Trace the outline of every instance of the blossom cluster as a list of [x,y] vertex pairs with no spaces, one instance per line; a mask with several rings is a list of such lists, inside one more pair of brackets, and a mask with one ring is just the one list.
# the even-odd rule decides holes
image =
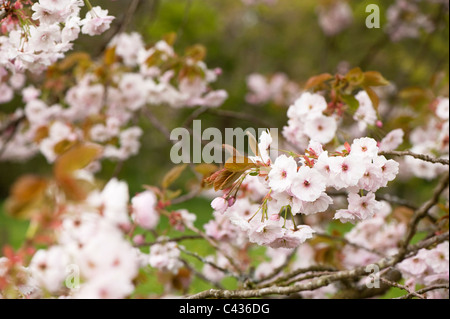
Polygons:
[[[406,259],[399,264],[398,267],[406,280],[406,286],[413,291],[416,289],[416,285],[424,285],[428,286],[436,284],[449,284],[449,242],[444,242],[431,249],[422,249],[413,257]],[[429,298],[448,299],[449,297],[448,290],[443,289],[439,289],[427,293],[425,297]]]
[[[89,71],[75,78],[75,84],[66,90],[63,98],[55,103],[54,99],[44,98],[47,94],[40,89],[30,86],[22,90],[22,98],[25,105],[23,109],[19,108],[3,121],[6,124],[22,118],[8,142],[0,141],[0,148],[6,148],[0,157],[1,160],[25,160],[39,152],[52,164],[58,155],[70,148],[74,144],[86,141],[104,145],[103,158],[118,160],[124,160],[138,153],[140,146],[139,139],[143,133],[141,128],[133,124],[133,120],[147,105],[167,105],[174,108],[201,106],[216,107],[221,105],[228,95],[222,90],[210,90],[209,83],[215,82],[220,71],[208,69],[203,61],[186,56],[183,62],[181,72],[185,75],[176,74],[175,68],[167,67],[180,59],[168,43],[162,40],[147,49],[140,35],[136,33],[120,34],[113,39],[109,45],[109,53],[114,52],[115,60],[110,65],[104,66],[92,62],[92,66]],[[98,72],[98,67],[104,67],[110,78],[107,82]],[[7,102],[13,98],[13,93],[9,94],[2,99]],[[97,170],[100,166],[92,164],[92,169]],[[17,77],[11,80],[18,82]]]
[[[39,249],[33,254],[28,266],[13,265],[11,260],[5,257],[0,258],[0,277],[17,280],[17,272],[22,273],[21,284],[16,287],[16,294],[30,298],[38,298],[54,296],[62,296],[66,298],[97,299],[109,299],[124,298],[131,295],[135,289],[134,279],[138,274],[139,269],[148,267],[176,273],[183,265],[180,260],[180,252],[175,243],[167,242],[165,237],[158,237],[156,243],[150,247],[149,253],[145,253],[138,248],[134,247],[133,243],[139,242],[139,235],[135,235],[133,242],[131,239],[137,226],[147,230],[155,230],[160,219],[155,194],[148,190],[138,194],[130,200],[128,186],[125,182],[112,178],[101,190],[93,190],[83,202],[66,203],[60,207],[61,212],[51,231],[54,242],[46,248]],[[195,221],[196,216],[184,210],[179,216],[179,223],[190,225]]]
[[[342,151],[329,152],[324,150],[322,144],[312,139],[305,155],[295,157],[282,154],[276,158],[273,163],[262,155],[251,159],[257,163],[262,163],[261,168],[257,168],[258,176],[244,175],[244,179],[259,179],[260,187],[266,188],[266,194],[263,199],[262,204],[242,209],[239,198],[235,203],[229,193],[213,200],[212,205],[216,212],[215,217],[221,219],[220,214],[225,214],[235,226],[247,233],[250,242],[275,248],[281,247],[288,248],[295,248],[313,235],[314,231],[307,225],[295,225],[295,216],[299,214],[310,215],[326,211],[334,201],[327,193],[327,189],[333,188],[337,190],[345,189],[348,193],[348,208],[337,210],[334,218],[343,222],[365,220],[372,218],[379,209],[381,204],[375,197],[375,192],[395,179],[400,167],[397,162],[378,155],[379,149],[375,140],[370,138],[354,139],[351,145],[347,144]],[[260,140],[259,148],[264,150],[271,138],[269,134],[263,134]],[[222,220],[216,224],[225,225]],[[254,217],[260,212],[261,218]]]
[[[336,135],[338,127],[342,121],[342,112],[338,112],[330,111],[329,106],[326,100],[322,95],[305,92],[288,108],[288,125],[283,128],[283,136],[291,143],[301,149],[305,149],[311,139],[323,144],[331,143]],[[378,121],[378,116],[373,104],[366,91],[361,91],[354,96],[358,103],[357,111],[353,114],[353,118],[358,125],[358,136],[364,134],[369,126],[375,126]]]
[[434,30],[434,25],[429,16],[421,12],[419,4],[414,1],[402,0],[396,0],[396,2],[387,9],[387,21],[386,32],[389,34],[390,38],[394,43],[406,38],[418,38],[422,32],[429,33]]
[[372,264],[378,260],[382,256],[388,256],[393,255],[398,252],[398,244],[404,236],[406,232],[407,225],[403,222],[392,217],[392,207],[387,201],[380,201],[379,206],[373,218],[362,221],[356,224],[352,230],[345,235],[346,240],[353,245],[346,245],[342,252],[342,262],[348,269],[357,266],[364,266]]
[[108,15],[108,11],[98,6],[90,8],[83,18],[80,14],[85,2],[81,0],[61,0],[57,1],[47,0],[41,0],[34,3],[30,1],[16,1],[12,4],[8,1],[1,1],[1,6],[8,6],[8,15],[2,18],[2,34],[0,38],[0,65],[4,65],[13,73],[27,70],[34,73],[40,73],[53,63],[64,56],[73,46],[73,41],[79,37],[80,33],[92,36],[101,34],[109,28],[114,17]]
[[[415,127],[410,134],[409,139],[412,146],[410,151],[417,153],[433,156],[437,156],[444,159],[449,159],[449,98],[439,97],[432,104],[432,111],[424,126]],[[431,180],[438,176],[448,168],[438,163],[432,163],[421,161],[418,159],[409,157],[405,159],[405,164],[409,169],[412,174],[420,178]]]
[[353,21],[353,14],[352,9],[349,4],[345,1],[337,0],[339,1],[332,1],[318,6],[317,9],[319,21],[320,26],[326,36],[333,36],[339,34],[352,25]]
[[277,73],[269,77],[254,72],[247,77],[247,85],[249,92],[246,96],[246,101],[250,104],[257,104],[255,105],[272,102],[278,105],[287,105],[292,103],[301,95],[301,90],[298,84],[288,79],[288,77],[283,73]]

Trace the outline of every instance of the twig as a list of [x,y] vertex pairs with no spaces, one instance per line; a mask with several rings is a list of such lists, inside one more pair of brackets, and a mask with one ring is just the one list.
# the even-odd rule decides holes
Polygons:
[[18,129],[22,121],[26,120],[26,116],[22,116],[13,120],[9,123],[4,126],[4,127],[0,128],[0,138],[3,134],[8,133],[8,134],[1,148],[0,149],[0,159],[6,149],[8,144],[10,143]]
[[340,241],[350,246],[352,246],[356,248],[364,250],[382,257],[385,256],[384,254],[380,252],[373,249],[368,248],[358,244],[351,242],[345,238],[343,237],[336,236],[330,235],[323,233],[317,233],[314,235],[321,237],[330,239]]
[[[391,194],[376,194],[377,199],[386,201],[387,202],[398,205],[402,206],[415,210],[417,209],[417,206],[405,199],[403,199]],[[432,218],[432,216],[428,216],[431,218]]]
[[227,110],[215,109],[211,109],[211,108],[206,111],[206,113],[212,114],[224,117],[227,117],[235,119],[248,121],[255,124],[263,126],[265,128],[270,128],[271,126],[270,124],[260,119],[255,115],[244,113],[240,113]]
[[204,238],[215,250],[219,252],[225,257],[236,272],[242,275],[240,268],[237,266],[233,258],[232,258],[221,249],[215,241],[200,230],[195,227],[195,226],[184,223],[185,227],[189,229]]
[[97,56],[101,55],[105,50],[108,46],[108,45],[115,36],[126,31],[126,29],[141,2],[141,0],[131,0],[127,10],[125,12],[122,17],[118,23],[114,24],[114,30],[112,27],[106,36],[105,39],[100,47],[100,49],[98,52]]
[[[190,299],[217,298],[224,298],[228,299],[233,298],[250,298],[263,297],[269,295],[288,295],[304,291],[311,291],[328,285],[334,282],[346,279],[357,278],[367,275],[366,267],[358,267],[353,269],[338,271],[330,275],[321,276],[320,278],[316,278],[306,283],[297,283],[291,286],[287,287],[274,286],[257,289],[243,290],[218,290],[212,289],[187,297]],[[405,257],[398,254],[387,258],[383,258],[374,264],[378,266],[380,271],[393,266],[402,260],[399,257]]]
[[439,244],[445,241],[448,241],[450,236],[448,230],[447,232],[432,237],[424,240],[414,245],[410,245],[407,250],[407,255],[406,253],[405,258],[409,258],[415,254],[420,250],[424,248],[432,246],[436,244]]
[[426,299],[426,298],[416,292],[412,292],[405,286],[395,282],[389,280],[383,277],[380,277],[380,281],[392,287],[398,288],[404,290],[410,294],[411,294],[420,299]]
[[162,124],[159,119],[155,117],[153,113],[147,108],[143,108],[142,111],[144,115],[148,118],[152,125],[162,133],[167,140],[174,144],[176,142],[172,140],[171,141],[170,134],[171,136],[169,129]]
[[187,269],[195,275],[195,276],[213,286],[214,286],[219,289],[223,289],[223,287],[220,283],[210,280],[203,275],[203,274],[192,267],[186,260],[182,259],[181,260],[181,261]]
[[293,250],[286,258],[286,259],[283,264],[275,268],[270,274],[265,277],[258,280],[253,281],[253,284],[259,284],[266,281],[270,280],[277,276],[290,262],[293,257],[295,256],[296,252],[296,250]]
[[448,187],[449,183],[449,172],[447,172],[441,179],[439,183],[435,189],[433,194],[431,198],[420,207],[414,214],[408,225],[407,232],[401,244],[397,258],[402,259],[405,255],[407,251],[410,242],[416,232],[417,226],[421,219],[427,216],[428,212],[432,207],[438,203],[440,196],[444,190]]
[[448,159],[439,158],[435,158],[425,154],[419,154],[409,151],[388,151],[384,152],[379,152],[379,155],[392,156],[409,156],[425,161],[433,163],[446,165],[450,165],[450,163]]
[[180,242],[186,240],[190,240],[203,239],[203,237],[198,235],[187,235],[183,236],[175,238],[171,238],[158,241],[142,243],[133,245],[136,247],[143,247],[150,246],[161,243],[170,242]]
[[327,275],[330,275],[334,273],[335,272],[329,271],[323,271],[321,272],[320,271],[316,272],[308,273],[298,277],[294,277],[289,280],[282,282],[281,282],[276,285],[281,286],[289,286],[293,284],[294,283],[300,282],[309,279],[311,279]]
[[282,283],[292,278],[302,274],[309,273],[317,273],[324,272],[337,271],[337,269],[333,267],[329,266],[319,265],[314,265],[307,268],[301,268],[293,271],[287,274],[277,278],[271,282],[265,284],[260,287],[268,287],[273,285]]
[[403,296],[394,299],[410,299],[416,295],[417,294],[421,295],[425,293],[433,290],[444,289],[449,289],[449,284],[437,284],[439,285],[434,285],[427,287],[421,289]]
[[203,106],[196,109],[196,110],[192,112],[190,116],[187,118],[182,126],[185,127],[189,127],[195,119],[196,119],[202,114],[206,112],[209,108],[208,106]]
[[190,200],[196,197],[200,194],[201,190],[202,189],[198,188],[184,195],[174,199],[171,201],[171,205],[176,205]]
[[222,272],[227,275],[232,276],[239,279],[241,277],[240,276],[233,273],[226,269],[221,267],[210,261],[204,258],[197,254],[198,253],[188,251],[181,246],[179,246],[178,249],[184,253],[199,260],[200,261],[204,264],[207,264],[216,269]]
[[132,18],[138,7],[141,1],[142,0],[132,0],[120,24],[120,26],[117,33],[119,34],[125,31]]

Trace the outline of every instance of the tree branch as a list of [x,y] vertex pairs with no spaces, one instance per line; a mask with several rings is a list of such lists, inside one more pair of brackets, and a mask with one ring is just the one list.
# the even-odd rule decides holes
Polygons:
[[400,297],[394,299],[410,299],[418,294],[421,295],[425,293],[433,290],[444,289],[449,289],[449,284],[437,284],[439,285],[435,285],[427,287],[424,288]]
[[417,230],[417,226],[421,219],[427,216],[428,212],[432,207],[438,203],[440,196],[444,190],[448,187],[449,183],[449,172],[447,172],[441,179],[439,183],[435,189],[433,194],[431,198],[420,207],[415,212],[412,218],[409,223],[406,234],[403,240],[398,253],[397,258],[402,259],[406,255],[409,244]]
[[[353,269],[338,271],[330,275],[325,275],[318,278],[315,278],[306,283],[300,283],[298,282],[293,285],[288,287],[274,286],[256,289],[242,290],[218,290],[212,289],[198,293],[186,298],[190,299],[219,298],[224,298],[228,299],[233,298],[252,298],[263,297],[269,295],[288,295],[304,291],[311,291],[328,285],[334,282],[346,279],[358,278],[367,275],[366,267],[358,267]],[[398,254],[390,257],[380,259],[379,261],[373,264],[377,265],[380,271],[393,266],[400,262],[406,254],[402,254]],[[416,249],[419,245],[422,248],[426,248],[428,244],[432,245],[435,244],[436,240],[426,240],[425,243],[420,243],[412,248]]]
[[450,164],[449,159],[435,158],[428,155],[414,153],[410,151],[390,151],[388,152],[379,152],[379,155],[392,156],[409,156],[425,161],[433,163],[437,163],[449,166]]
[[407,287],[396,282],[391,281],[383,277],[380,277],[380,281],[392,287],[398,288],[403,290],[412,295],[420,299],[426,299],[425,297],[421,295],[416,292],[410,292],[408,288]]

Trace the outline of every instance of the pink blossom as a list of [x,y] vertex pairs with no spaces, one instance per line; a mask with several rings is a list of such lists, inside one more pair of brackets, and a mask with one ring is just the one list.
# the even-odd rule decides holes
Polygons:
[[358,156],[349,155],[345,157],[329,157],[329,164],[331,171],[333,175],[333,186],[337,189],[348,187],[355,186],[363,176],[366,170],[365,164],[361,160]]
[[101,34],[110,28],[110,25],[114,18],[113,16],[108,16],[108,10],[104,10],[97,6],[90,11],[86,14],[85,19],[81,20],[82,29],[81,30],[83,34],[87,34],[93,36]]
[[354,140],[351,146],[351,150],[350,155],[354,156],[358,156],[365,160],[370,160],[376,157],[378,154],[379,149],[378,148],[377,143],[374,139],[370,138],[360,138]]
[[295,160],[291,157],[287,157],[286,155],[281,155],[276,159],[274,164],[272,165],[271,170],[268,175],[269,179],[269,185],[272,190],[276,192],[283,192],[290,189],[291,185],[295,178],[297,173],[297,164]]
[[274,241],[283,237],[285,233],[285,229],[282,226],[282,221],[265,220],[267,221],[261,222],[256,221],[253,223],[251,223],[251,228],[249,231],[249,238],[250,242],[257,243],[255,244],[266,246],[270,246]]
[[131,199],[132,209],[132,218],[137,224],[145,229],[154,229],[158,225],[159,219],[159,215],[155,208],[157,203],[157,199],[155,194],[151,191],[148,190],[138,194]]
[[303,201],[310,202],[317,200],[326,189],[326,181],[324,177],[315,169],[305,166],[301,166],[295,178],[295,179],[291,188],[291,191],[294,196]]
[[402,129],[395,129],[387,134],[381,141],[379,146],[379,150],[382,151],[392,151],[397,149],[403,142],[404,133]]
[[333,117],[321,115],[312,116],[306,121],[305,128],[305,134],[312,140],[316,141],[320,143],[325,144],[329,143],[334,137],[336,133],[337,127],[337,122]]
[[211,207],[216,211],[222,214],[228,209],[228,202],[225,198],[221,197],[216,197],[211,203]]
[[306,241],[308,239],[312,238],[315,231],[310,227],[305,225],[297,226],[297,229],[294,228],[291,221],[287,221],[287,228],[283,236],[283,237],[277,239],[268,246],[275,248],[295,248]]

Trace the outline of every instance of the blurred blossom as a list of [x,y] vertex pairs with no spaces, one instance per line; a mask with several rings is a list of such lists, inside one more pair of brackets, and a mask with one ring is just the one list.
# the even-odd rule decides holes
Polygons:
[[345,1],[338,0],[323,5],[319,5],[317,10],[319,18],[319,24],[326,36],[332,36],[336,35],[340,33],[352,25],[353,21],[353,13],[351,8],[349,4]]
[[392,41],[396,42],[406,38],[418,38],[421,31],[428,33],[432,32],[434,28],[433,24],[428,16],[421,12],[418,4],[413,1],[407,0],[397,0],[394,4],[387,9],[387,22],[386,29]]

